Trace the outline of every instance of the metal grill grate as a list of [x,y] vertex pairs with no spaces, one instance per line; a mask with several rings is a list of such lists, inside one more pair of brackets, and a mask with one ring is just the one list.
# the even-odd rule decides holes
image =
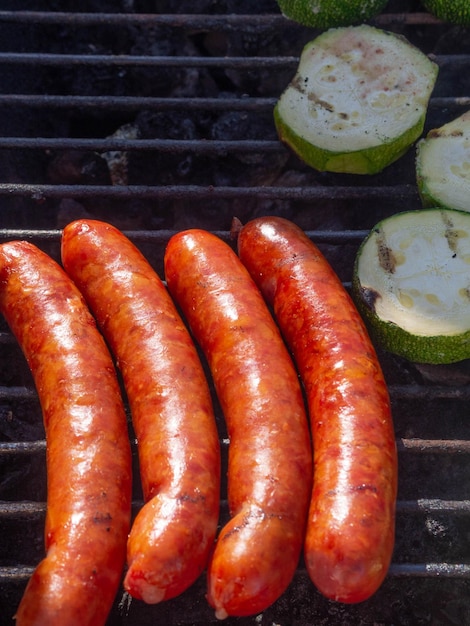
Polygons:
[[[364,178],[311,172],[277,140],[271,118],[277,95],[297,66],[300,49],[315,34],[282,18],[275,2],[262,2],[254,15],[249,2],[181,2],[177,13],[168,8],[175,3],[122,2],[123,11],[99,12],[105,2],[86,2],[80,14],[59,1],[64,10],[54,11],[38,0],[30,11],[0,10],[0,240],[29,239],[58,259],[61,226],[66,219],[88,214],[115,222],[142,250],[161,274],[164,246],[175,230],[189,226],[207,227],[229,242],[231,217],[249,218],[260,214],[279,213],[294,220],[319,244],[347,286],[351,278],[352,259],[365,234],[379,219],[399,210],[420,207],[414,182],[413,150],[382,174]],[[262,616],[225,621],[229,624],[299,625],[324,624],[461,624],[470,622],[470,462],[470,376],[467,363],[445,368],[423,368],[380,354],[392,397],[400,464],[396,551],[387,580],[374,598],[360,606],[337,606],[321,598],[310,585],[302,563],[288,592]],[[42,556],[45,507],[45,450],[40,409],[27,367],[7,327],[0,331],[0,535],[0,625],[8,625],[33,567]],[[436,127],[470,108],[470,31],[443,24],[424,12],[419,2],[391,0],[385,13],[373,23],[405,35],[439,63],[440,78],[430,104],[427,127]],[[155,608],[117,598],[108,626],[156,623],[191,625],[217,623],[205,601],[203,579],[181,597]],[[66,156],[69,167],[76,153],[109,166],[109,154],[126,167],[120,182],[74,172],[75,180],[51,168],[55,158]],[[194,120],[199,132],[167,132],[164,124],[153,133],[155,116],[175,117],[177,126]],[[114,132],[130,127],[139,130],[138,136]],[[137,511],[141,496],[137,486],[133,504]],[[220,517],[227,516],[225,501]]]

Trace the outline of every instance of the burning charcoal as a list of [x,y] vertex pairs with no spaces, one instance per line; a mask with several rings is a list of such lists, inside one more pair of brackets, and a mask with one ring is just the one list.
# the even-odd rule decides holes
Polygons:
[[[129,88],[142,96],[170,96],[179,97],[201,95],[201,88],[207,85],[211,86],[210,73],[206,68],[187,67],[183,64],[176,68],[162,65],[135,67],[128,76]],[[149,55],[154,57],[169,56],[198,56],[197,48],[191,37],[182,32],[169,30],[163,27],[146,26],[137,31],[136,40],[129,53],[135,55]]]
[[[107,162],[109,170],[111,181],[113,185],[128,185],[128,153],[124,151],[113,150],[102,154],[102,158]],[[118,129],[110,138],[123,139],[137,139],[139,136],[139,129],[133,124],[126,124]]]
[[[207,174],[205,158],[195,158],[192,152],[168,152],[130,152],[128,158],[129,184],[165,184],[170,185],[184,182],[189,182],[195,177],[200,183],[206,180],[210,184]],[[142,139],[157,139],[192,140],[201,138],[200,116],[196,113],[164,112],[143,112],[136,118],[136,129]]]

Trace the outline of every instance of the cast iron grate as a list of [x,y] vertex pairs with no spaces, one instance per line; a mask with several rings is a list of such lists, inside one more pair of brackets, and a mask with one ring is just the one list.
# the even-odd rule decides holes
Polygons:
[[[381,174],[366,178],[311,172],[277,140],[272,121],[272,106],[295,69],[302,45],[315,34],[282,18],[274,1],[259,2],[254,10],[250,2],[123,2],[87,1],[79,13],[67,2],[35,1],[19,12],[12,6],[0,11],[0,240],[28,239],[59,259],[60,229],[67,220],[86,215],[110,220],[127,233],[161,274],[164,246],[174,231],[193,226],[209,228],[229,242],[232,217],[246,220],[261,214],[280,214],[295,220],[323,249],[345,284],[349,284],[355,251],[370,228],[381,218],[404,208],[419,208],[414,176],[413,150]],[[339,606],[320,598],[309,582],[301,562],[289,591],[262,616],[229,620],[225,623],[294,626],[316,624],[461,624],[470,622],[470,420],[470,376],[467,362],[444,368],[428,368],[380,354],[392,397],[400,464],[396,551],[387,580],[374,598],[359,606]],[[11,618],[31,571],[42,556],[45,507],[45,444],[36,393],[20,351],[7,328],[2,325],[0,368],[0,625],[13,623]],[[425,12],[419,2],[392,0],[374,23],[405,35],[440,64],[439,81],[430,103],[426,128],[436,127],[470,108],[470,31],[442,24]],[[217,623],[205,600],[203,579],[181,597],[155,608],[117,597],[108,625],[161,623],[191,625]],[[141,495],[136,483],[133,507],[139,507]],[[220,518],[228,514],[224,500]],[[224,455],[228,444],[221,433]]]

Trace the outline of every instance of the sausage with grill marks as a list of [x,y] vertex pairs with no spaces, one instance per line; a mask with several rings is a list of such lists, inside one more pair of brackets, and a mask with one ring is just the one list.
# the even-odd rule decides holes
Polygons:
[[194,343],[162,281],[136,246],[121,232],[110,224],[94,220],[78,220],[65,227],[62,240],[62,259],[65,268],[84,295],[116,359],[122,374],[137,438],[141,480],[145,504],[134,519],[128,542],[127,560],[128,567],[123,586],[132,596],[151,604],[177,596],[190,586],[203,572],[213,545],[219,517],[220,445],[208,383]]
[[0,245],[0,309],[23,351],[33,375],[43,413],[46,438],[47,484],[47,507],[45,529],[46,555],[33,572],[16,613],[16,626],[104,626],[121,581],[131,514],[131,451],[123,402],[112,358],[79,291],[62,269],[52,258],[28,242],[16,241]]
[[386,576],[393,551],[397,471],[396,447],[388,391],[377,356],[357,310],[338,277],[319,250],[300,228],[284,218],[266,217],[250,221],[238,231],[239,256],[271,306],[285,338],[292,351],[305,386],[311,422],[314,458],[314,482],[304,552],[307,569],[317,588],[329,598],[346,603],[362,602],[376,591]]
[[311,449],[305,408],[297,373],[277,327],[258,289],[230,246],[216,236],[204,230],[196,229],[175,234],[170,240],[165,253],[165,275],[169,289],[185,315],[195,337],[207,358],[226,423],[230,440],[228,467],[228,499],[231,518],[221,530],[208,567],[208,601],[215,609],[217,617],[252,615],[263,611],[283,593],[293,577],[302,548],[311,483]]

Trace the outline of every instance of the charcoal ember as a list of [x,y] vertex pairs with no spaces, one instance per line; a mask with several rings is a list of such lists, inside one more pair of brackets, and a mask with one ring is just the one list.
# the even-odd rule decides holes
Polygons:
[[105,160],[95,152],[75,150],[66,150],[53,155],[47,167],[47,177],[49,181],[54,184],[82,184],[107,185],[111,183],[111,179],[109,169]]
[[[102,185],[107,186],[116,181],[116,175],[123,174],[122,169],[123,165],[127,166],[127,161],[122,153],[120,161],[115,154],[112,161],[112,154],[106,158],[90,151],[68,150],[54,155],[49,164],[47,170],[48,182],[55,184],[70,185],[78,184],[85,185]],[[80,200],[66,197],[58,200],[56,210],[56,227],[61,228],[74,219],[85,218],[90,218],[107,220],[119,227],[129,227],[138,228],[144,226],[145,212],[137,211],[137,221],[129,207],[132,201],[126,201],[118,205],[111,198],[93,197],[85,197]]]
[[[289,157],[287,151],[262,151],[258,152],[250,149],[243,152],[235,151],[231,154],[220,156],[212,160],[213,170],[213,184],[218,186],[247,187],[261,187],[275,184]],[[210,139],[227,141],[238,140],[270,140],[275,141],[277,137],[270,119],[255,112],[242,112],[234,111],[221,114],[213,123],[210,134]],[[263,210],[273,212],[272,201],[267,202],[260,198],[248,199],[244,198],[239,200],[235,199],[233,205],[233,209],[240,218],[245,220],[253,217]]]
[[276,139],[277,136],[272,126],[272,120],[253,112],[247,111],[229,111],[219,115],[212,125],[210,131],[210,138],[214,140],[240,140],[248,138],[253,140],[258,139]]
[[[205,159],[195,159],[193,153],[175,151],[173,152],[162,151],[158,152],[131,152],[128,156],[128,175],[130,184],[155,184],[172,185],[190,181],[195,176],[203,183],[205,178],[209,185]],[[197,113],[191,113],[175,111],[163,112],[144,111],[138,114],[135,123],[139,136],[143,139],[193,140],[201,138],[201,116]]]
[[[162,184],[169,185],[181,183],[202,185],[243,186],[272,184],[284,165],[288,154],[282,151],[268,153],[249,150],[242,152],[234,151],[230,154],[221,154],[215,151],[208,155],[176,151],[174,152],[129,154],[129,179],[130,183]],[[137,116],[136,122],[141,138],[153,138],[183,140],[200,140],[207,139],[223,141],[238,140],[276,139],[275,132],[269,119],[251,112],[232,112],[209,115],[202,112],[183,113],[176,111],[170,112],[143,112]]]
[[[112,150],[102,154],[102,157],[106,162],[108,166],[111,182],[114,185],[129,185],[128,172],[128,155],[127,151],[117,150]],[[139,138],[139,128],[134,124],[130,123],[120,127],[112,134],[110,138],[119,139],[134,140]]]
[[[44,86],[54,92],[70,94],[75,94],[92,96],[113,94],[114,95],[124,95],[128,87],[128,73],[118,65],[103,65],[99,64],[79,64],[75,66],[66,66],[55,68],[48,68],[47,73],[44,73]],[[55,39],[52,48],[54,53],[61,54],[70,53],[70,46],[72,41],[74,46],[73,53],[87,55],[110,55],[118,53],[119,49],[126,50],[126,45],[115,46],[113,40],[106,46],[106,31],[97,30],[92,36],[85,34],[83,41],[65,27],[59,38]],[[98,119],[101,115],[96,111],[95,115]]]
[[144,111],[137,115],[135,124],[138,128],[139,136],[145,139],[159,138],[162,139],[195,140],[201,138],[200,128],[206,124],[206,115],[194,112],[166,111],[162,112]]
[[[126,72],[128,85],[128,93],[137,93],[141,96],[176,97],[203,95],[218,89],[214,87],[210,69],[202,67],[186,67],[182,65],[175,67],[158,64],[154,66],[137,66],[130,72]],[[159,26],[145,26],[135,30],[135,40],[129,51],[130,54],[158,57],[175,56],[198,56],[199,51],[192,37],[184,32]]]
[[312,33],[308,31],[301,35],[297,33],[291,41],[289,33],[283,36],[278,32],[261,32],[247,29],[242,33],[232,34],[227,40],[227,48],[226,55],[231,56],[245,56],[249,54],[263,56],[281,56],[292,57],[292,63],[278,67],[274,70],[257,65],[254,57],[252,66],[247,69],[227,68],[225,73],[235,89],[240,93],[249,93],[256,97],[268,96],[277,97],[287,86],[295,74],[297,63],[295,59],[300,53],[303,47],[312,37]]

